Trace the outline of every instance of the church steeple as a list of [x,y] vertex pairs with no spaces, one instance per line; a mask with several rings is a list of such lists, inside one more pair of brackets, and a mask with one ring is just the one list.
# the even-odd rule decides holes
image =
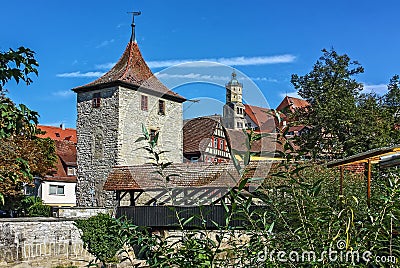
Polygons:
[[226,85],[226,104],[224,105],[223,116],[223,120],[225,128],[234,129],[242,129],[246,128],[246,123],[244,110],[245,110],[242,100],[243,89],[243,85],[238,81],[236,73],[234,69],[231,75],[231,79]]
[[226,103],[242,103],[242,92],[243,86],[237,79],[237,75],[235,71],[234,69],[231,75],[231,79],[226,85]]

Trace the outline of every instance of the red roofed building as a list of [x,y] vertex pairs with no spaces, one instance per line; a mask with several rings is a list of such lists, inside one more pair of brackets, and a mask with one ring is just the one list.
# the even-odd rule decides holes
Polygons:
[[271,133],[275,132],[275,130],[276,126],[274,117],[270,114],[271,110],[267,108],[260,107],[247,104],[245,104],[245,118],[247,122],[247,127],[248,129],[252,129],[256,132]]
[[45,134],[36,135],[41,138],[49,138],[56,141],[64,141],[64,140],[73,142],[75,145],[77,142],[77,134],[76,129],[70,128],[66,128],[62,125],[59,126],[61,127],[50,126],[38,125],[37,127],[41,130],[45,132]]
[[221,125],[221,117],[200,117],[186,121],[183,128],[183,138],[184,158],[184,162],[215,162],[220,163],[229,161],[230,157],[225,133]]
[[[57,157],[55,165],[50,175],[48,175],[42,178],[35,178],[36,195],[40,197],[43,201],[43,203],[52,206],[76,206],[77,160],[77,155],[76,144],[77,140],[76,135],[76,130],[71,128],[38,125],[38,128],[46,133],[38,135],[38,137],[45,138],[49,138],[55,141],[55,152]],[[33,189],[26,189],[31,193]]]
[[286,96],[278,106],[276,109],[276,110],[285,114],[289,111],[293,113],[296,110],[294,109],[303,108],[310,106],[310,105],[306,100],[288,96]]
[[38,194],[45,204],[52,206],[76,206],[76,187],[77,179],[76,175],[77,167],[77,155],[76,146],[73,142],[65,140],[61,141],[55,140],[57,159],[54,170],[52,175],[41,178],[41,183],[38,190]]

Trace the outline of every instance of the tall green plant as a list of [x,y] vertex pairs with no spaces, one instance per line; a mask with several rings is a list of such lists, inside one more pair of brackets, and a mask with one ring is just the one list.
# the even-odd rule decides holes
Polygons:
[[84,244],[84,246],[88,251],[90,253],[95,256],[94,263],[98,260],[105,264],[114,262],[118,262],[117,254],[122,248],[123,244],[121,240],[118,235],[120,228],[120,222],[116,220],[107,214],[99,214],[86,219],[77,219],[75,222],[76,227],[81,230],[81,238]]

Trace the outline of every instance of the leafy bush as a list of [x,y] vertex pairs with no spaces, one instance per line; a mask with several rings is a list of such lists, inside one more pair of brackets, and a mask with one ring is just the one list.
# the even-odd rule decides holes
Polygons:
[[42,203],[44,202],[38,197],[30,196],[25,196],[21,201],[21,205],[19,209],[20,211],[24,211],[25,212],[27,216],[34,217],[47,217],[51,216],[51,207]]
[[119,238],[120,223],[107,214],[99,214],[86,219],[79,219],[75,221],[75,225],[81,230],[81,238],[84,244],[84,246],[88,251],[90,253],[96,257],[96,261],[99,260],[105,264],[106,263],[118,262],[118,258],[116,256],[117,252],[122,249],[123,244]]

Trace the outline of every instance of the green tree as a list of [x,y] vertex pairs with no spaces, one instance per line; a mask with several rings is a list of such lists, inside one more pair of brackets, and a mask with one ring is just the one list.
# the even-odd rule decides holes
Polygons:
[[372,92],[367,94],[360,94],[357,103],[357,112],[354,119],[353,128],[353,132],[348,141],[349,146],[348,151],[349,154],[354,154],[368,150],[381,147],[386,146],[390,143],[390,138],[391,124],[389,119],[388,121],[387,113],[382,104],[382,98]]
[[400,144],[400,84],[399,75],[394,75],[390,80],[388,87],[388,92],[384,96],[384,106],[387,114],[387,118],[390,122],[390,128],[391,132],[390,134],[391,140],[391,144]]
[[31,74],[38,75],[38,64],[34,57],[34,52],[27,48],[21,47],[16,50],[11,49],[6,52],[0,52],[0,155],[0,203],[4,203],[4,195],[13,196],[20,195],[23,184],[31,182],[33,174],[44,175],[52,166],[55,160],[55,154],[54,143],[49,139],[41,139],[36,137],[37,131],[38,113],[29,109],[23,104],[17,105],[10,99],[6,95],[8,90],[3,87],[12,79],[18,84],[21,80],[28,86],[32,81]]
[[357,112],[357,101],[363,86],[352,77],[358,74],[363,73],[364,69],[357,61],[352,61],[346,54],[340,55],[332,49],[330,51],[323,49],[323,54],[315,64],[312,71],[304,76],[292,75],[291,82],[298,91],[299,95],[310,103],[311,106],[303,109],[299,109],[296,117],[300,121],[296,123],[311,126],[307,134],[303,136],[299,142],[302,147],[312,152],[314,157],[323,157],[335,158],[344,156],[353,153],[353,142],[349,140],[354,133],[354,122]]

